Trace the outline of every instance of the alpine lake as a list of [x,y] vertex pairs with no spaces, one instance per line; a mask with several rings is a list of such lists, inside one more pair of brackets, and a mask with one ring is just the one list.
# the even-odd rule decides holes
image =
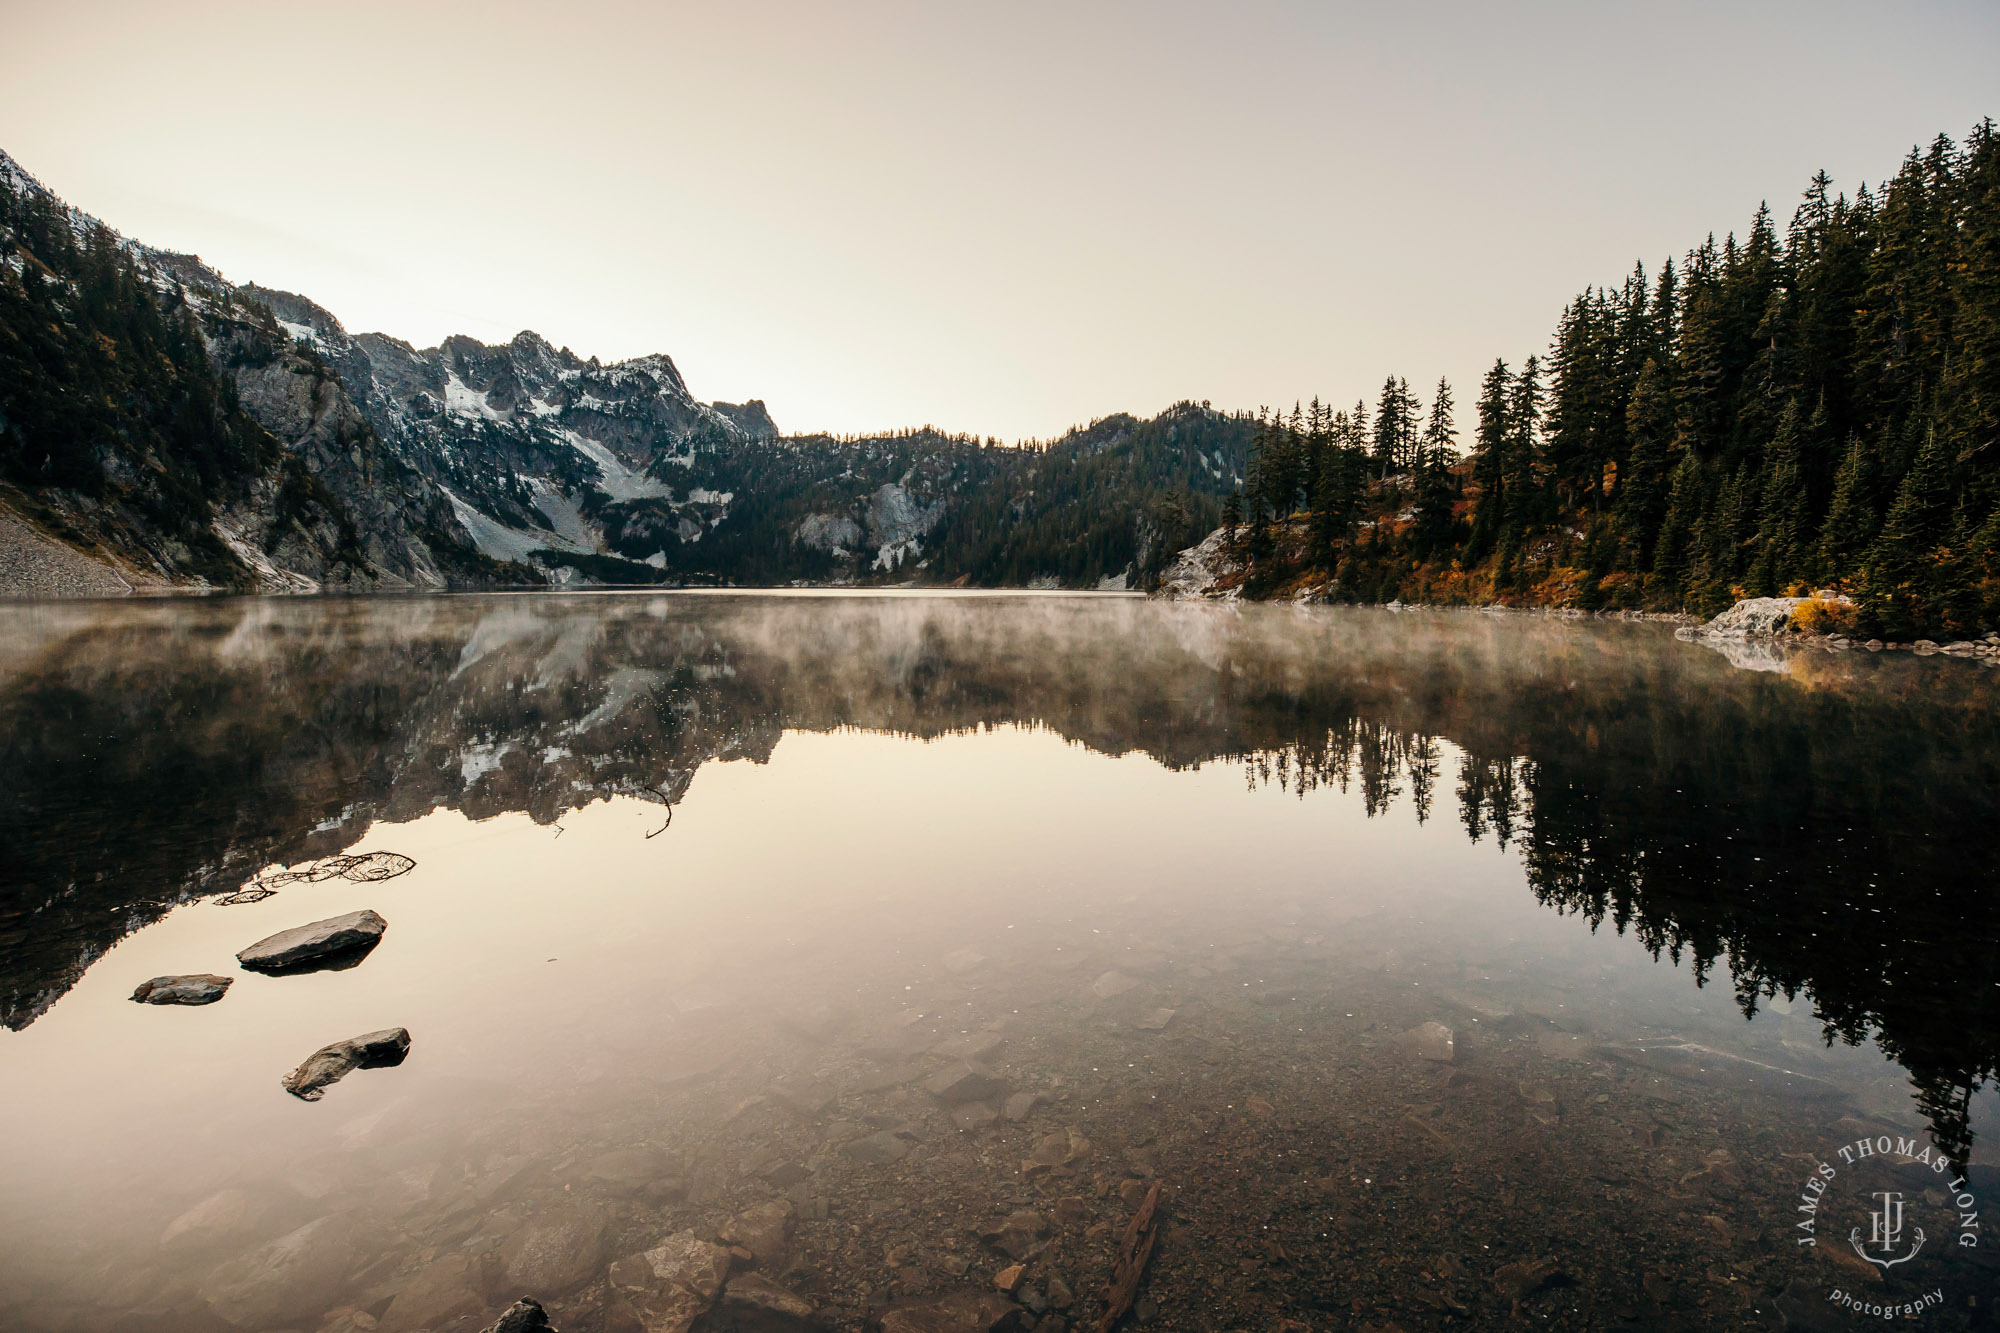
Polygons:
[[[885,593],[577,594],[10,604],[0,615],[0,1327],[25,1330],[473,1333],[529,1295],[562,1333],[744,1333],[1134,1330],[1705,1329],[1990,1328],[1999,1287],[2000,671],[1938,656],[1713,651],[1660,624],[1473,612],[1163,603],[1114,596]],[[378,941],[286,971],[248,971],[235,956],[270,935],[365,909],[386,923]],[[408,1051],[296,1097],[280,1082],[323,1046],[404,1028]],[[134,1003],[143,982],[196,973],[230,982],[212,1004]]]

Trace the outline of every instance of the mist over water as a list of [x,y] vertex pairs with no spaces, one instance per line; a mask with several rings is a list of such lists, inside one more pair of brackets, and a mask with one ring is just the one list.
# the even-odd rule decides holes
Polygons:
[[[895,595],[494,596],[9,607],[0,611],[0,1124],[0,1301],[22,1328],[478,1328],[525,1292],[569,1331],[649,1326],[623,1262],[685,1228],[712,1240],[759,1206],[790,1210],[790,1236],[749,1262],[845,1329],[992,1275],[1030,1250],[1024,1311],[1084,1325],[1138,1194],[1157,1180],[1170,1202],[1140,1311],[1148,1327],[1481,1327],[1523,1313],[1554,1327],[1812,1326],[1831,1289],[1950,1291],[1935,1327],[1983,1319],[1990,1253],[1940,1240],[1922,1277],[1793,1241],[1797,1186],[1815,1158],[1876,1130],[1922,1141],[1992,1194],[2000,923],[1989,831],[2000,826],[2000,718],[1992,673],[1958,662],[1822,656],[1750,672],[1657,626],[1434,612],[1162,604],[1123,598]],[[234,952],[276,931],[366,908],[389,926],[358,966],[296,977],[243,973]],[[412,1035],[403,1064],[354,1072],[308,1105],[278,1080],[323,1044],[400,1025]],[[269,868],[371,850],[415,859],[399,879],[289,883],[258,903],[213,904]],[[174,972],[233,976],[223,1000],[197,1009],[131,1004],[135,985]],[[995,1083],[964,1099],[933,1084],[969,1055]],[[992,1230],[1023,1212],[1042,1219],[1027,1243]]]

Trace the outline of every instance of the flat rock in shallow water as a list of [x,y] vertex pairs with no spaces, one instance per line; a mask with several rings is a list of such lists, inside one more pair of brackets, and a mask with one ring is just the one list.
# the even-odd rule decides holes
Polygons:
[[608,1217],[602,1209],[588,1203],[554,1207],[538,1214],[503,1246],[499,1255],[504,1278],[516,1290],[566,1292],[597,1274],[603,1266]]
[[997,1292],[960,1290],[935,1298],[921,1300],[887,1310],[881,1317],[882,1333],[1008,1333],[1027,1326],[1031,1318],[1027,1311]]
[[376,913],[366,909],[277,933],[247,947],[236,955],[239,963],[247,969],[266,972],[284,971],[332,957],[344,957],[372,949],[386,929],[386,920]]
[[130,997],[137,1002],[159,1005],[204,1005],[220,1000],[234,979],[211,974],[188,974],[156,977],[141,984]]
[[733,1333],[804,1333],[824,1327],[815,1319],[812,1305],[797,1294],[756,1273],[743,1273],[730,1279],[715,1310],[711,1314],[712,1326],[716,1331],[729,1330]]
[[1452,1062],[1455,1058],[1455,1036],[1451,1028],[1441,1022],[1429,1021],[1404,1033],[1400,1039],[1414,1054],[1425,1060],[1443,1063]]
[[948,1104],[993,1100],[1006,1097],[1008,1091],[1006,1083],[983,1066],[961,1059],[925,1082],[925,1089]]
[[402,1063],[410,1044],[410,1034],[402,1027],[367,1034],[320,1048],[282,1081],[285,1089],[303,1100],[316,1101],[322,1097],[324,1089],[355,1069],[393,1066]]
[[1836,1085],[1818,1078],[1687,1041],[1642,1039],[1609,1044],[1599,1048],[1599,1053],[1619,1061],[1697,1083],[1741,1090],[1754,1090],[1797,1100],[1836,1101],[1848,1095]]
[[358,1258],[346,1219],[324,1216],[221,1266],[204,1283],[199,1292],[214,1313],[226,1322],[248,1329],[310,1327],[335,1303],[334,1299]]

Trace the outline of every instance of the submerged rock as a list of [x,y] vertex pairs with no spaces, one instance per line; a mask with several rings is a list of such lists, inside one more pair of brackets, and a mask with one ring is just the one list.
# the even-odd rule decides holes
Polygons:
[[641,1257],[655,1280],[691,1290],[706,1301],[714,1298],[727,1280],[731,1260],[728,1252],[720,1246],[700,1240],[690,1228],[671,1235]]
[[501,1248],[500,1263],[506,1282],[515,1288],[555,1292],[569,1291],[597,1273],[603,1265],[607,1219],[603,1210],[589,1204],[551,1210],[536,1217]]
[[1019,1210],[999,1221],[982,1228],[980,1232],[981,1239],[1018,1261],[1025,1261],[1040,1253],[1044,1247],[1043,1240],[1050,1231],[1049,1221],[1044,1215],[1032,1210]]
[[355,1069],[394,1066],[403,1062],[410,1044],[410,1036],[406,1029],[400,1027],[370,1033],[326,1046],[317,1051],[282,1081],[285,1089],[303,1100],[316,1101],[322,1097],[324,1088],[338,1081]]
[[971,1291],[961,1290],[933,1298],[910,1302],[885,1311],[881,1318],[882,1333],[1012,1333],[1029,1325],[1030,1317],[1022,1308],[995,1291]]
[[1099,998],[1108,999],[1125,993],[1136,988],[1142,984],[1141,980],[1114,970],[1103,973],[1092,984],[1090,989]]
[[732,1255],[722,1247],[700,1240],[692,1229],[671,1234],[652,1250],[612,1265],[608,1277],[614,1293],[622,1298],[607,1314],[606,1333],[685,1333],[710,1307],[727,1278]]
[[130,997],[136,1002],[159,1005],[206,1005],[222,998],[234,979],[211,974],[186,974],[155,977],[141,984]]
[[781,1268],[790,1248],[797,1219],[796,1209],[789,1201],[777,1200],[757,1205],[737,1215],[724,1226],[720,1234],[722,1240],[743,1247],[753,1255],[760,1266],[770,1270]]
[[365,909],[277,933],[247,947],[236,955],[240,964],[248,970],[267,972],[286,971],[333,958],[353,957],[373,948],[386,929],[386,920],[371,910]]
[[484,1329],[481,1333],[556,1333],[541,1304],[532,1298],[523,1297],[505,1311],[495,1323]]
[[716,1333],[809,1333],[824,1326],[814,1317],[814,1307],[801,1296],[757,1273],[744,1273],[731,1278],[704,1326]]
[[1455,1036],[1451,1028],[1441,1022],[1430,1021],[1404,1033],[1401,1039],[1419,1058],[1440,1063],[1449,1063],[1455,1059]]
[[898,1161],[910,1151],[910,1143],[895,1131],[885,1130],[845,1143],[839,1150],[854,1160],[871,1165],[887,1165]]
[[451,1253],[431,1262],[404,1282],[379,1320],[382,1333],[416,1333],[420,1330],[448,1328],[484,1315],[489,1307],[480,1292],[480,1273],[475,1262],[462,1253]]
[[335,1302],[335,1298],[358,1257],[346,1219],[324,1216],[220,1267],[203,1284],[200,1294],[218,1317],[241,1328],[256,1329],[312,1326]]
[[994,1100],[1007,1096],[1007,1084],[986,1068],[967,1060],[960,1060],[926,1081],[925,1089],[949,1104]]

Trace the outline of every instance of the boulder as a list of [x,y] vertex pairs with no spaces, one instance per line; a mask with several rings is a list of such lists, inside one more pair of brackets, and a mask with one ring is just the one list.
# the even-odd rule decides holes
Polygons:
[[500,1250],[501,1268],[508,1287],[558,1294],[566,1292],[597,1274],[604,1262],[606,1217],[602,1209],[585,1203],[540,1211],[523,1229],[513,1235]]
[[721,1232],[721,1239],[750,1251],[760,1266],[768,1270],[781,1268],[791,1245],[797,1218],[795,1207],[787,1200],[776,1200],[757,1205],[742,1212],[725,1224]]
[[236,956],[240,964],[250,971],[279,972],[297,969],[336,958],[354,958],[374,948],[386,929],[386,920],[371,910],[362,910],[277,933],[243,949]]
[[731,1278],[703,1328],[714,1333],[815,1333],[824,1326],[814,1317],[814,1306],[799,1295],[757,1273],[744,1273]]
[[881,1318],[882,1333],[1013,1333],[1027,1326],[1030,1318],[1025,1310],[996,1291],[960,1290],[894,1307],[884,1312]]
[[541,1305],[534,1298],[523,1297],[505,1311],[495,1323],[484,1329],[481,1333],[556,1333]]
[[728,1251],[719,1246],[699,1239],[693,1230],[683,1230],[667,1237],[655,1248],[644,1253],[641,1258],[656,1283],[666,1283],[689,1290],[700,1296],[705,1303],[717,1296],[727,1279],[731,1261]]
[[286,1090],[304,1101],[321,1100],[324,1088],[340,1080],[355,1069],[395,1066],[403,1062],[410,1044],[410,1036],[406,1029],[400,1027],[370,1033],[322,1047],[282,1080]]
[[130,997],[136,1002],[159,1005],[205,1005],[221,999],[234,979],[211,974],[186,974],[155,977],[141,984]]

